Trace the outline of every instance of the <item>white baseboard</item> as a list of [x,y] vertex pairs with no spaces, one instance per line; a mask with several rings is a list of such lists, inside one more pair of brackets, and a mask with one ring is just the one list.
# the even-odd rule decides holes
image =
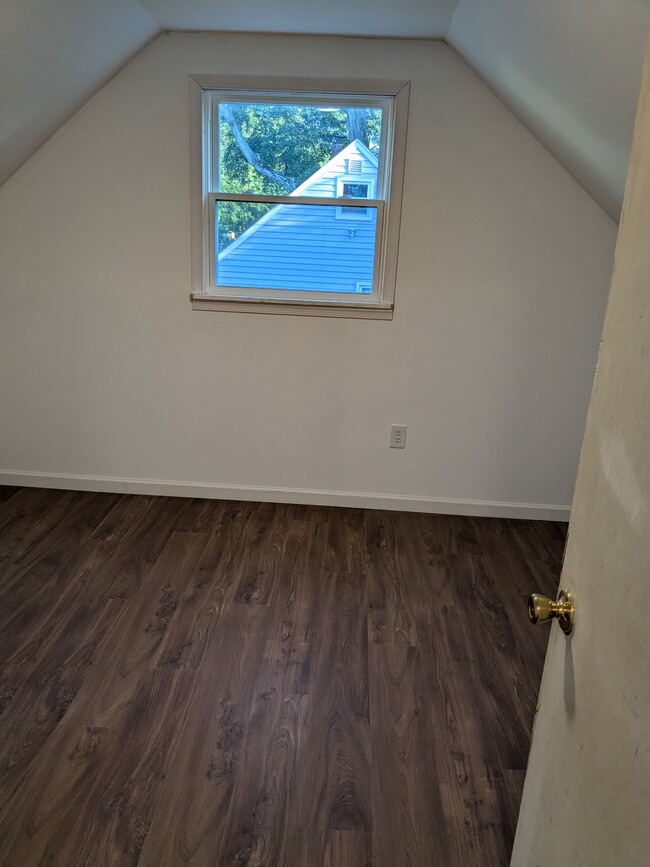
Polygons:
[[247,486],[161,480],[0,470],[0,484],[7,485],[118,493],[141,494],[264,502],[288,503],[377,509],[486,517],[517,518],[540,520],[569,521],[570,506],[450,499],[403,495],[275,487]]

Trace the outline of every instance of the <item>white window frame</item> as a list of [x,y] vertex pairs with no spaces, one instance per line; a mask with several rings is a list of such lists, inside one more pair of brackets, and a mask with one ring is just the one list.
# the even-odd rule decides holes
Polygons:
[[[190,79],[190,103],[192,284],[191,301],[194,309],[242,312],[256,312],[360,318],[392,319],[394,306],[409,93],[409,81],[283,78],[275,77],[193,75]],[[281,98],[288,102],[329,103],[335,97],[338,104],[356,104],[362,96],[370,106],[383,98],[390,98],[390,112],[384,115],[381,149],[384,155],[384,167],[378,178],[378,199],[345,199],[345,207],[356,207],[367,213],[362,219],[369,219],[371,207],[377,211],[377,244],[372,294],[363,296],[346,293],[288,292],[284,290],[264,290],[239,287],[233,291],[215,286],[210,277],[215,273],[214,212],[216,200],[261,201],[294,204],[314,204],[335,207],[338,199],[297,196],[258,196],[220,193],[209,187],[213,174],[211,137],[213,124],[209,91],[227,91],[227,96],[273,102]],[[355,173],[348,182],[368,182]],[[388,138],[392,135],[392,150]]]

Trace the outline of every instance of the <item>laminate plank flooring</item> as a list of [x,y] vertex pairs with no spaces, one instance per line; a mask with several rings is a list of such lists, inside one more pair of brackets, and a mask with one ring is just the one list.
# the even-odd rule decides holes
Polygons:
[[509,861],[548,633],[527,624],[525,600],[531,590],[555,594],[566,537],[566,524],[331,508],[0,488],[0,863],[6,867],[127,867],[500,867]]

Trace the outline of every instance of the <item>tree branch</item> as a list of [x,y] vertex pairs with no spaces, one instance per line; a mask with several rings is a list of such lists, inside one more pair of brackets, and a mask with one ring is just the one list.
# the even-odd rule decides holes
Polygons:
[[254,152],[245,138],[240,127],[237,122],[229,105],[221,103],[220,108],[221,116],[229,125],[233,136],[243,155],[246,160],[257,172],[280,186],[288,192],[293,192],[297,185],[294,179],[283,175],[264,165],[258,154]]
[[349,140],[351,142],[357,139],[367,146],[369,145],[368,134],[368,110],[363,108],[354,108],[350,107],[346,109]]

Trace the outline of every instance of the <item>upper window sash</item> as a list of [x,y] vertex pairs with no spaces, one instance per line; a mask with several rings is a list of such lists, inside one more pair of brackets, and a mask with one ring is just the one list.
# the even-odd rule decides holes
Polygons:
[[377,198],[385,199],[385,192],[389,187],[391,164],[390,144],[393,137],[394,111],[394,98],[390,96],[379,96],[363,94],[317,93],[306,92],[300,93],[289,93],[281,91],[219,91],[205,90],[203,100],[203,127],[206,133],[205,140],[204,178],[203,189],[204,195],[213,190],[218,190],[220,183],[219,160],[219,107],[220,103],[308,105],[321,105],[328,108],[333,103],[341,107],[355,107],[376,108],[382,110],[382,119],[379,146],[379,162],[377,176]]

